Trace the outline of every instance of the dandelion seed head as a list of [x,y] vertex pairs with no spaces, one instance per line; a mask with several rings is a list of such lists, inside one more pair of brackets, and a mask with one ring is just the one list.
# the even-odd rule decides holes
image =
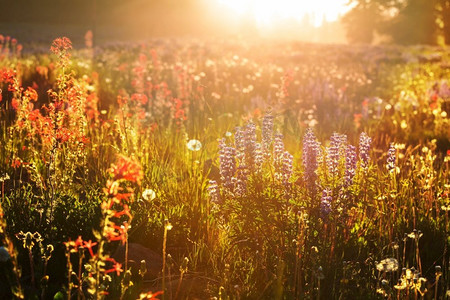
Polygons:
[[156,198],[156,194],[154,190],[150,189],[147,189],[143,191],[142,195],[143,199],[147,201],[151,201],[155,199]]
[[202,147],[202,145],[200,141],[195,139],[190,139],[187,144],[187,148],[191,151],[195,151],[193,152],[199,151]]
[[398,270],[399,266],[397,259],[393,258],[388,258],[381,260],[376,266],[377,270],[381,272],[393,272]]

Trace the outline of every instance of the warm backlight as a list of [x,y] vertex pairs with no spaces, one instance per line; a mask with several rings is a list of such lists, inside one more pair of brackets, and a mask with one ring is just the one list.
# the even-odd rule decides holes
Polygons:
[[266,26],[283,19],[295,19],[300,21],[307,17],[314,26],[319,27],[325,20],[329,22],[337,20],[340,15],[342,15],[350,9],[346,4],[349,0],[217,0],[221,3],[229,7],[239,14],[252,16],[260,26]]

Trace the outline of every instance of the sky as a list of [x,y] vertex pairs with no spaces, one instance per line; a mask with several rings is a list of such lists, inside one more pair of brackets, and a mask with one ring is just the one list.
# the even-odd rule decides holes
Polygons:
[[39,38],[44,44],[61,35],[68,35],[76,43],[84,44],[84,35],[88,29],[94,31],[97,42],[129,39],[132,40],[143,40],[155,37],[203,36],[225,38],[229,36],[243,35],[247,37],[265,37],[290,38],[316,42],[321,40],[335,42],[337,38],[345,36],[339,24],[321,26],[323,20],[334,21],[348,9],[345,5],[346,0],[147,0],[78,0],[74,1],[46,0],[33,1],[27,0],[0,0],[0,33],[13,36],[22,41],[34,41]]
[[232,9],[236,14],[247,17],[253,17],[259,26],[264,27],[269,27],[278,21],[285,19],[293,19],[301,21],[307,16],[312,24],[317,27],[321,26],[324,20],[328,22],[336,21],[339,17],[347,12],[350,8],[346,4],[349,0],[275,0],[215,0],[221,4]]

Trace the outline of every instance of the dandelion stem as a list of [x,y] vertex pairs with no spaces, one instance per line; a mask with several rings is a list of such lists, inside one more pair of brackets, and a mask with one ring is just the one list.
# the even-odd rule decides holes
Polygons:
[[37,289],[36,288],[35,281],[34,268],[33,257],[32,250],[30,247],[28,250],[30,265],[31,278],[31,282],[33,290]]

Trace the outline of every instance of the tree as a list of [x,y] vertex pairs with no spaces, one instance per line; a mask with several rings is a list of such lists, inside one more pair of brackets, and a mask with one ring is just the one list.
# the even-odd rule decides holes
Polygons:
[[438,35],[441,29],[438,25],[438,20],[441,19],[448,29],[446,40],[450,42],[450,0],[349,0],[355,7],[343,18],[346,24],[349,41],[354,42],[371,42],[375,31],[379,33],[386,34],[392,37],[393,42],[403,44],[436,44]]
[[398,14],[390,21],[386,27],[386,33],[390,34],[395,42],[402,44],[436,44],[438,35],[437,12],[434,0],[409,0],[403,9],[400,10]]
[[440,11],[441,18],[440,18],[442,26],[443,32],[443,36],[446,44],[450,45],[450,0],[439,0],[438,3],[438,8]]
[[361,1],[357,6],[344,16],[343,20],[346,26],[347,32],[347,39],[352,43],[371,43],[374,37],[374,33],[377,27],[377,25],[381,20],[381,16],[379,11],[379,7],[376,3],[372,2],[366,3]]

